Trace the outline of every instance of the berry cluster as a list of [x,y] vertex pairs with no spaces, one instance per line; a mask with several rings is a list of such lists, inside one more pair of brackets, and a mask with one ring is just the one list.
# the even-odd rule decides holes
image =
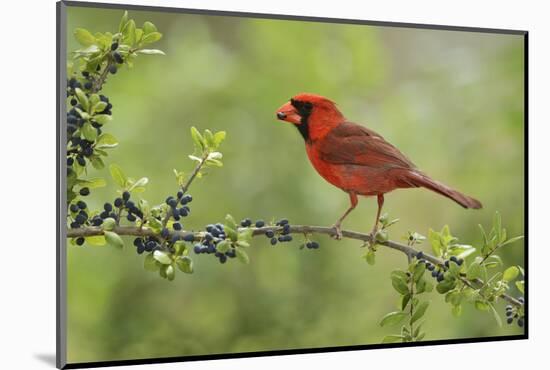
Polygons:
[[214,254],[221,264],[226,262],[228,258],[236,258],[236,252],[234,248],[230,247],[225,253],[219,252],[216,248],[218,244],[226,239],[226,234],[225,229],[223,224],[218,223],[216,224],[211,224],[207,225],[205,231],[204,236],[200,242],[194,245],[194,252],[197,254]]
[[[170,196],[166,199],[166,203],[170,208],[170,217],[177,221],[178,221],[183,217],[187,217],[190,213],[190,209],[188,205],[193,200],[192,196],[188,194],[184,194],[183,191],[179,191],[176,196],[177,197]],[[176,222],[174,229],[177,230],[181,230],[181,226]],[[182,206],[179,209],[178,206]]]
[[[279,233],[278,237],[275,236],[275,232],[273,230],[269,230],[265,232],[265,236],[270,239],[270,244],[274,246],[279,242],[288,242],[292,241],[292,237],[290,234],[290,225],[288,220],[284,218],[276,222],[276,226],[282,227],[282,229]],[[261,222],[262,227],[264,225],[262,220]]]
[[156,250],[162,250],[161,244],[159,242],[155,237],[148,237],[146,238],[136,238],[133,243],[135,247],[136,246],[138,254],[142,254],[144,252],[152,252]]
[[[505,313],[507,318],[507,320],[506,320],[508,324],[512,324],[515,320],[517,320],[517,324],[519,327],[523,327],[525,322],[525,318],[523,314],[520,315],[519,310],[519,309],[511,305],[507,305],[505,309]],[[518,301],[523,305],[524,303],[524,298],[519,296]]]
[[449,260],[445,260],[443,265],[435,265],[428,261],[423,257],[425,257],[422,251],[419,251],[415,256],[419,261],[419,263],[425,263],[428,270],[431,271],[431,276],[437,280],[438,283],[444,280],[444,275],[445,271],[449,269],[451,263],[455,263],[456,265],[461,266],[464,262],[464,260],[455,256],[451,256]]
[[116,74],[116,73],[118,69],[118,65],[123,64],[124,60],[121,54],[117,51],[119,45],[120,44],[116,41],[111,44],[111,52],[110,54],[112,63],[110,64],[109,68],[109,72],[112,74]]

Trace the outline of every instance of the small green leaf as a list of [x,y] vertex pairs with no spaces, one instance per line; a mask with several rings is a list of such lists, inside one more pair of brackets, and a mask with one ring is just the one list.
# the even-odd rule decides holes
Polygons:
[[166,265],[162,267],[165,271],[166,278],[170,281],[173,281],[175,277],[175,270],[173,266],[171,265]]
[[114,229],[116,226],[116,222],[113,218],[109,217],[104,220],[101,226],[103,230],[110,231],[114,230]]
[[217,251],[220,253],[226,253],[229,249],[231,245],[231,242],[227,240],[221,240],[216,246]]
[[104,235],[99,235],[95,236],[90,236],[85,238],[86,242],[87,243],[93,246],[105,246],[106,244],[106,240]]
[[504,271],[503,276],[503,280],[510,282],[518,277],[519,273],[519,269],[515,266],[511,266]]
[[92,113],[99,112],[101,112],[105,110],[107,106],[107,103],[102,101],[96,102],[98,103],[93,104],[92,109]]
[[154,272],[159,270],[161,266],[161,265],[154,257],[152,253],[150,253],[145,257],[144,262],[144,269],[148,271],[152,271]]
[[112,245],[117,248],[121,249],[124,245],[124,243],[122,239],[117,233],[110,231],[104,231],[105,238],[108,244]]
[[385,315],[380,322],[379,325],[383,327],[386,326],[396,325],[402,322],[407,316],[408,315],[404,312],[396,311],[395,312],[391,312]]
[[77,182],[79,185],[87,187],[91,189],[99,188],[101,187],[105,187],[106,183],[105,179],[101,178],[93,178],[89,179],[78,179]]
[[157,30],[156,26],[151,22],[150,21],[146,21],[143,25],[143,31],[145,35],[150,34],[148,33],[156,32]]
[[133,184],[132,185],[128,190],[131,191],[137,189],[135,188],[145,187],[148,183],[148,178],[146,177],[142,177]]
[[128,11],[125,11],[122,17],[121,18],[119,25],[119,30],[117,30],[121,33],[124,29],[128,21]]
[[228,214],[227,214],[225,218],[226,224],[228,226],[232,228],[233,229],[237,229],[238,227],[238,226],[235,220],[232,215]]
[[107,133],[103,133],[98,137],[96,145],[96,148],[113,148],[117,146],[119,144],[117,139],[111,134]]
[[148,44],[153,43],[161,39],[162,38],[162,34],[158,32],[151,32],[143,37],[142,40],[142,44]]
[[366,262],[370,265],[374,265],[375,263],[375,252],[373,249],[369,249],[366,254],[365,256]]
[[79,88],[75,88],[75,93],[78,101],[82,106],[82,107],[86,112],[89,108],[89,101],[85,93]]
[[191,258],[187,256],[182,256],[184,257],[179,257],[176,261],[176,263],[178,267],[182,272],[190,274],[193,273],[193,262]]
[[162,264],[167,265],[168,265],[172,263],[172,260],[170,256],[165,252],[160,250],[156,250],[155,252],[154,250],[153,256],[156,260]]
[[107,114],[96,114],[93,116],[93,120],[102,125],[103,125],[111,121],[112,120],[112,116]]
[[406,294],[402,296],[401,307],[402,311],[404,311],[411,298],[411,294],[409,293]]
[[430,302],[428,301],[424,301],[417,307],[410,321],[411,325],[412,324],[422,317],[425,313],[428,307]]
[[519,236],[508,239],[500,245],[503,246],[504,246],[515,242],[520,240],[524,238],[524,236]]
[[140,49],[136,51],[138,52],[136,53],[147,55],[166,55],[162,50],[156,49]]
[[456,280],[444,280],[437,284],[436,289],[438,293],[443,294],[444,294],[451,290],[455,288],[456,284]]
[[249,263],[249,257],[247,253],[241,248],[236,248],[236,253],[237,257],[242,263],[247,264]]
[[219,131],[214,134],[213,140],[215,148],[218,148],[223,141],[224,141],[226,136],[226,132],[224,131]]
[[426,269],[426,265],[423,263],[416,263],[413,274],[413,278],[415,282],[419,281],[419,280],[423,275]]
[[82,28],[78,28],[74,30],[74,35],[76,39],[82,46],[86,47],[90,46],[96,42],[96,38],[87,30]]
[[475,300],[475,305],[476,309],[480,310],[481,311],[485,311],[489,310],[490,307],[489,304],[483,301],[479,300],[477,300],[476,302]]
[[103,169],[105,165],[104,164],[103,160],[98,156],[97,155],[93,155],[89,157],[89,159],[91,163],[94,168],[99,170]]
[[392,276],[391,281],[392,279],[392,285],[396,291],[402,295],[409,293],[409,289],[405,281],[402,280],[402,279],[395,276]]
[[131,46],[135,44],[136,40],[136,30],[135,21],[131,18],[127,23],[122,33],[123,35],[123,39],[124,43],[129,45]]
[[500,316],[493,305],[491,304],[489,304],[489,306],[493,315],[493,316],[499,327],[502,327],[502,321]]
[[439,233],[431,229],[429,229],[428,238],[432,247],[433,252],[436,257],[441,257],[442,253],[441,248],[441,241]]
[[89,122],[85,122],[82,128],[81,127],[81,131],[83,135],[86,140],[94,142],[96,140],[97,136],[97,131]]
[[466,274],[467,279],[472,280],[473,280],[480,277],[482,272],[482,269],[479,260],[475,260],[477,261],[472,262],[468,268]]
[[110,168],[110,172],[113,179],[121,188],[125,187],[127,181],[127,177],[124,174],[122,170],[119,166],[115,164],[111,164],[109,168]]
[[193,126],[192,126],[190,130],[191,132],[191,136],[196,146],[202,150],[204,150],[205,146],[205,142],[204,139],[198,130]]

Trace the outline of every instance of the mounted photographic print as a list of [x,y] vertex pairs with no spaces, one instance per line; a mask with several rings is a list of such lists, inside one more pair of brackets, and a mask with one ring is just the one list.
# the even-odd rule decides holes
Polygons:
[[94,3],[62,2],[58,4],[58,367],[67,368],[397,347],[527,338],[527,90],[527,31],[467,28]]

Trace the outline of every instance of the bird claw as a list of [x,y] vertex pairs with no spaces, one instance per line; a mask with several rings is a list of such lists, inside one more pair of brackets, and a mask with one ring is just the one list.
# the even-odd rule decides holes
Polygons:
[[332,229],[333,227],[335,234],[331,236],[336,240],[341,240],[343,236],[342,233],[340,225],[334,225],[333,224]]

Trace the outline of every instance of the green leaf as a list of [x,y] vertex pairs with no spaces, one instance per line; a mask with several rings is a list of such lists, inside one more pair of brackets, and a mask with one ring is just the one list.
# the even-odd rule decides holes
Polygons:
[[379,325],[383,327],[386,326],[396,325],[402,322],[407,316],[406,312],[396,311],[395,312],[391,312],[385,315],[380,322]]
[[148,44],[153,43],[161,39],[162,38],[162,34],[158,32],[154,31],[156,32],[152,32],[146,35],[142,38],[142,44]]
[[148,253],[144,260],[144,269],[148,271],[152,271],[154,272],[159,270],[161,266],[161,265],[154,257],[152,253],[149,254]]
[[218,148],[223,141],[225,140],[226,136],[226,132],[224,131],[219,131],[214,134],[213,140],[215,148]]
[[202,150],[204,150],[205,146],[205,142],[204,139],[198,130],[193,126],[192,126],[190,130],[191,132],[191,136],[196,146]]
[[509,282],[517,278],[519,274],[519,269],[515,266],[511,266],[504,271],[503,276],[503,280]]
[[455,288],[456,284],[456,280],[444,280],[437,284],[436,289],[438,293],[443,294],[444,294],[451,290]]
[[430,303],[429,301],[424,301],[417,307],[410,321],[411,325],[412,324],[421,318],[425,313]]
[[85,122],[82,128],[81,127],[81,131],[83,135],[86,140],[94,142],[96,140],[97,136],[97,131],[89,122]]
[[135,188],[145,187],[148,183],[148,178],[146,177],[142,177],[133,184],[132,185],[128,190],[131,191],[137,189]]
[[127,23],[122,33],[123,35],[123,42],[131,46],[135,44],[136,40],[136,30],[135,21],[131,18]]
[[402,296],[401,307],[402,311],[404,311],[411,298],[411,294],[409,293],[406,294]]
[[427,266],[423,263],[416,263],[415,268],[414,266],[413,278],[415,282],[419,281],[419,280],[423,275],[425,271],[426,267]]
[[512,238],[511,238],[502,243],[501,246],[504,246],[515,242],[520,240],[524,238],[524,236],[517,236]]
[[101,187],[105,187],[106,183],[105,179],[101,178],[93,178],[89,179],[78,179],[77,181],[78,185],[87,187],[91,189],[99,188]]
[[171,258],[166,252],[158,250],[156,250],[155,252],[154,250],[153,256],[156,260],[162,264],[167,265],[171,264],[172,263],[172,259]]
[[442,254],[441,249],[441,241],[439,233],[430,228],[428,234],[428,238],[432,247],[433,252],[436,257],[441,257]]
[[366,262],[370,265],[374,265],[375,263],[375,252],[373,249],[369,249],[366,254],[365,256]]
[[160,267],[164,269],[166,278],[170,281],[173,281],[175,277],[175,270],[173,266],[171,265],[166,265],[162,267]]
[[472,254],[475,253],[476,249],[472,246],[468,245],[464,245],[454,244],[448,248],[448,251],[449,255],[453,255],[459,258],[463,259]]
[[392,276],[391,278],[392,282],[392,285],[396,291],[403,295],[409,293],[409,289],[405,281],[402,279],[396,276]]
[[231,242],[227,240],[223,240],[219,242],[216,247],[217,251],[221,253],[226,253],[229,249],[231,245]]
[[254,230],[250,228],[246,228],[238,233],[238,240],[241,241],[250,242],[252,239]]
[[176,263],[178,267],[182,272],[190,274],[193,273],[193,262],[191,258],[187,256],[182,256],[184,257],[179,257],[176,261]]
[[102,224],[101,226],[103,230],[110,231],[114,230],[114,229],[116,226],[116,220],[110,217],[105,219],[104,219]]
[[108,244],[112,245],[117,248],[121,249],[124,245],[124,243],[122,239],[117,233],[110,231],[104,231],[105,239],[106,240]]
[[147,55],[166,55],[162,50],[156,49],[140,49],[136,51],[138,52],[136,53]]
[[228,226],[235,230],[238,229],[238,226],[235,220],[232,215],[228,214],[227,214],[225,218],[226,224],[226,226]]
[[388,335],[383,338],[382,343],[394,343],[400,341],[402,341],[405,337],[402,335]]
[[96,145],[96,148],[112,148],[116,147],[119,143],[117,139],[111,134],[107,133],[103,133],[98,137]]
[[477,300],[476,302],[475,300],[475,305],[476,309],[480,310],[481,311],[485,311],[489,310],[490,307],[489,304],[483,301],[479,300]]
[[473,280],[480,277],[482,273],[482,269],[480,263],[480,261],[476,259],[476,261],[472,262],[468,268],[466,274],[467,279],[472,280]]
[[112,116],[107,114],[97,114],[93,116],[93,120],[102,125],[103,125],[111,121],[112,120]]
[[109,168],[110,168],[110,172],[113,179],[119,186],[120,187],[125,187],[127,181],[127,177],[124,174],[122,170],[119,166],[115,164],[111,164]]
[[515,284],[518,290],[523,294],[524,294],[524,281],[522,280],[520,281],[516,281]]
[[236,248],[236,253],[237,257],[242,263],[247,264],[249,263],[249,257],[247,253],[241,248]]
[[93,104],[92,109],[92,113],[100,112],[104,111],[107,106],[107,103],[102,101],[96,102],[98,103]]
[[122,17],[121,18],[119,25],[119,27],[118,31],[121,33],[124,29],[128,21],[128,11],[125,11]]
[[85,93],[79,88],[75,88],[75,93],[78,101],[82,106],[84,110],[84,111],[88,111],[89,107],[89,101]]
[[142,29],[143,28],[144,35],[146,35],[153,32],[156,32],[157,30],[156,26],[151,22],[149,21],[144,22]]
[[95,236],[90,236],[85,238],[86,242],[87,243],[93,246],[105,246],[106,244],[106,240],[104,235],[99,235]]
[[76,28],[74,32],[74,35],[76,39],[82,46],[86,47],[90,46],[96,42],[96,38],[87,30],[82,28]]
[[89,159],[91,163],[94,168],[99,170],[103,169],[105,165],[104,164],[103,160],[98,156],[97,155],[93,155],[89,157]]

